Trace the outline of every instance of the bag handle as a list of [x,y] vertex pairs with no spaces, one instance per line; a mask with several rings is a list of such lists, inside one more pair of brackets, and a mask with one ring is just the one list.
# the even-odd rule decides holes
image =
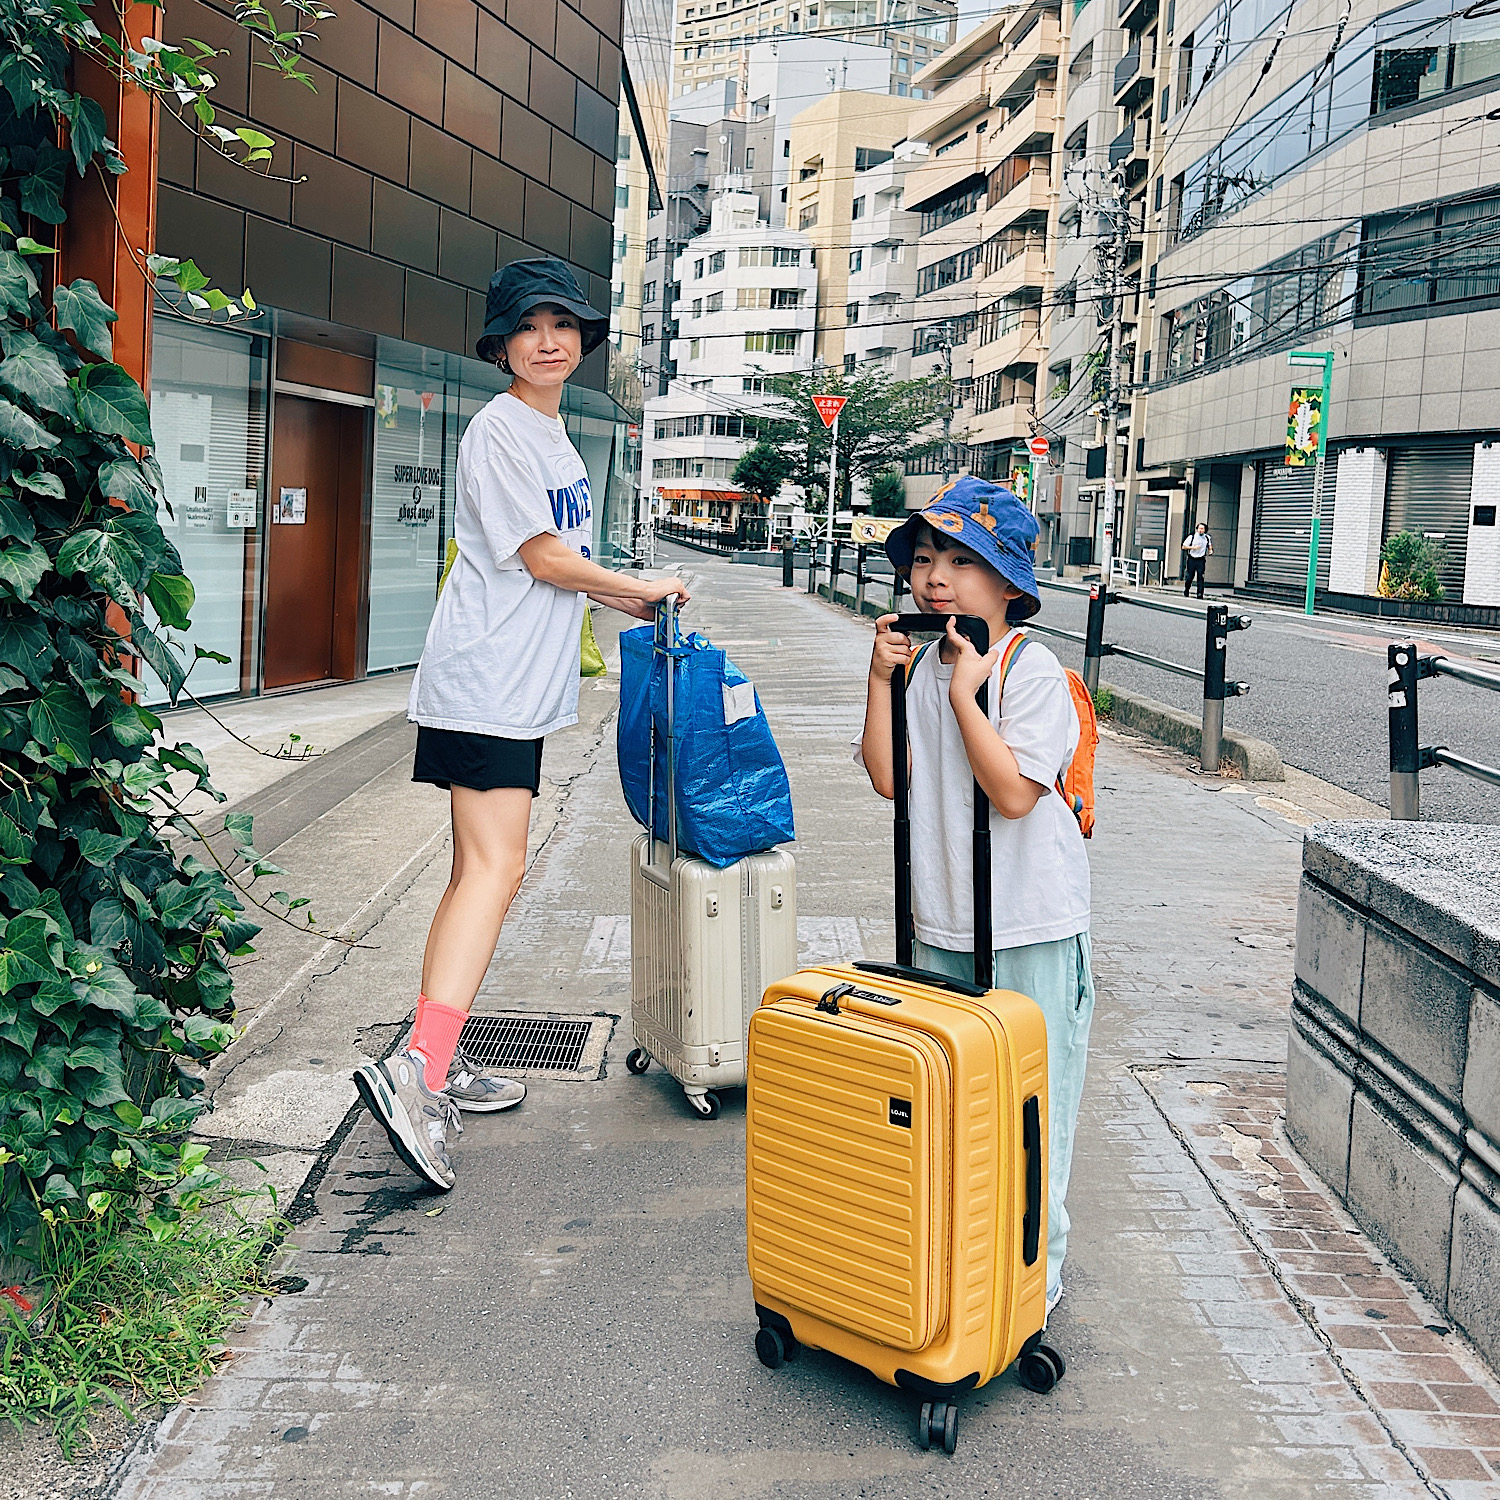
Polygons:
[[[681,644],[677,618],[677,600],[675,595],[668,595],[658,602],[654,625],[653,650],[666,658],[666,711],[668,807],[667,811],[669,860],[668,872],[678,856],[675,792],[674,686],[676,665],[674,652]],[[656,719],[654,711],[650,711],[648,681],[648,709],[650,722],[648,772],[648,867],[656,866]]]
[[[891,674],[893,777],[895,793],[896,931],[897,964],[911,970],[914,956],[914,927],[911,892],[911,841],[907,755],[906,691],[909,668]],[[989,799],[976,777],[974,783],[973,867],[974,905],[974,984],[987,992],[993,985],[992,867]],[[913,614],[898,616],[889,629],[900,634],[946,634],[949,619],[982,655],[990,649],[989,626],[980,616]],[[987,676],[976,694],[976,702],[987,718],[989,709],[989,681]]]

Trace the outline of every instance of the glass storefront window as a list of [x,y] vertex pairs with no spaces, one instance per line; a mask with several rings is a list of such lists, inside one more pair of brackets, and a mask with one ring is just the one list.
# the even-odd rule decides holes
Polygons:
[[[154,321],[150,403],[152,428],[172,515],[163,508],[158,516],[166,537],[176,546],[196,595],[190,631],[172,634],[192,671],[188,686],[199,698],[250,690],[254,684],[258,580],[258,524],[265,487],[266,421],[265,340],[159,316]],[[143,666],[150,703],[166,701],[166,687]],[[226,665],[205,659],[193,665],[195,645],[230,657]]]
[[368,670],[377,671],[414,665],[420,657],[435,601],[448,537],[452,531],[452,449],[457,449],[442,370],[429,374],[377,364],[370,544]]

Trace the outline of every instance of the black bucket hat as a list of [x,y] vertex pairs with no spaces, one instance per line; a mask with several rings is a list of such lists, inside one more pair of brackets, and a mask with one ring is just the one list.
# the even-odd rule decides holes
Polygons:
[[609,318],[595,310],[586,299],[570,268],[555,257],[514,260],[493,274],[488,285],[485,328],[475,347],[478,357],[491,362],[503,354],[503,339],[513,333],[524,315],[539,304],[560,305],[579,319],[584,356],[608,338]]

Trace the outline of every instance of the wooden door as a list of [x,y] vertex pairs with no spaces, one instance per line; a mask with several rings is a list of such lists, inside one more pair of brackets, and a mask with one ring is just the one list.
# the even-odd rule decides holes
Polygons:
[[351,623],[357,614],[363,486],[363,411],[326,402],[278,394],[275,404],[272,476],[268,536],[263,685],[271,689],[356,676]]

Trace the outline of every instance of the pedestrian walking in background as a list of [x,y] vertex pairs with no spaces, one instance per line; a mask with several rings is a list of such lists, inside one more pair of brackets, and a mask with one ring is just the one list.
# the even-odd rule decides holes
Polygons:
[[[978,780],[1000,820],[992,826],[993,986],[1026,994],[1038,1003],[1046,1020],[1049,1100],[1047,1311],[1059,1300],[1069,1224],[1065,1203],[1094,1002],[1090,938],[1090,869],[1081,828],[1058,783],[1078,747],[1081,729],[1064,671],[1054,655],[1034,637],[1012,648],[1018,625],[1041,608],[1030,552],[1039,530],[1036,520],[1010,490],[966,475],[888,537],[887,552],[922,613],[978,615],[988,623],[993,648],[983,657],[951,624],[939,645],[913,653],[908,636],[893,633],[894,614],[878,620],[867,692],[865,727],[855,752],[880,796],[894,798],[896,774],[909,774],[914,964],[921,969],[971,981],[975,930],[972,879],[973,781]],[[907,672],[908,767],[893,768],[891,677],[897,667]],[[977,689],[990,680],[988,717],[976,706]]]
[[543,736],[576,722],[584,596],[642,619],[652,619],[657,600],[688,595],[678,579],[646,581],[604,569],[590,560],[592,505],[587,471],[559,416],[563,386],[580,362],[608,336],[608,316],[590,307],[567,265],[553,258],[513,261],[491,279],[478,355],[512,376],[511,386],[473,417],[458,447],[454,524],[458,555],[438,600],[410,695],[408,717],[419,725],[413,779],[449,790],[452,810],[453,871],[430,928],[412,1034],[390,1059],[357,1069],[354,1081],[404,1163],[441,1190],[455,1185],[447,1132],[459,1126],[456,1110],[495,1111],[518,1105],[526,1091],[520,1082],[483,1075],[454,1051],[523,874],[532,801],[539,789]]
[[1182,549],[1185,555],[1186,570],[1184,576],[1184,597],[1187,597],[1196,576],[1198,599],[1204,598],[1204,585],[1207,559],[1213,553],[1212,540],[1205,523],[1199,522],[1193,534],[1183,540]]

